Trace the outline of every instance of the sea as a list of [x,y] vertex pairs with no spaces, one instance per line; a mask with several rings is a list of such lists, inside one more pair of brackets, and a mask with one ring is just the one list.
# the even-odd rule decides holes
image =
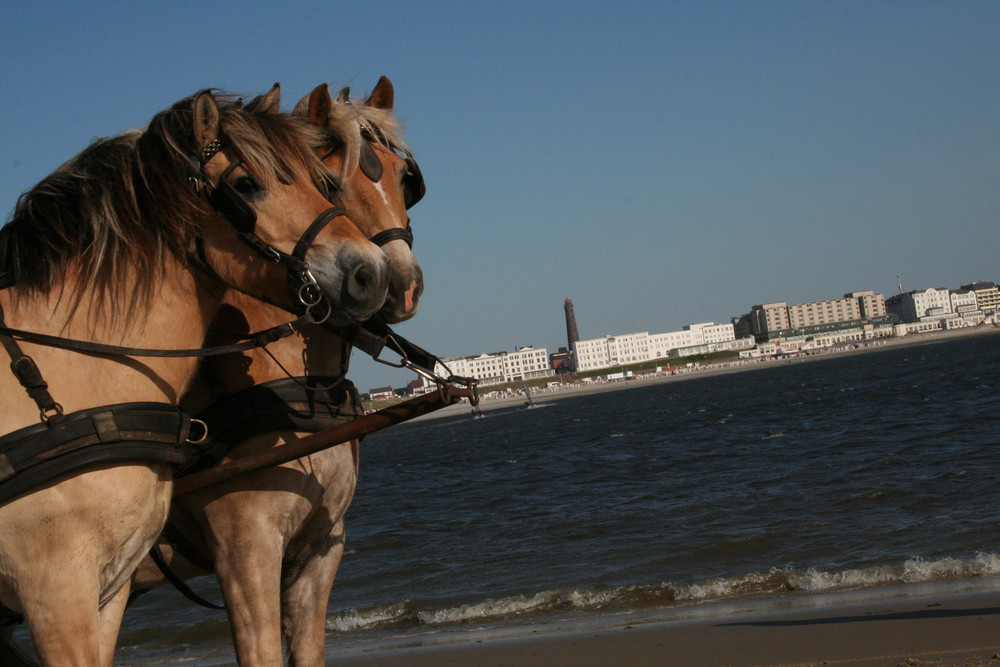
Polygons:
[[[477,630],[516,633],[517,628],[763,598],[788,598],[946,581],[996,587],[1000,563],[1000,335],[983,335],[761,366],[752,370],[660,383],[633,382],[618,390],[494,408],[484,402],[482,419],[466,412],[399,425],[364,439],[359,487],[347,517],[347,550],[328,606],[328,660],[399,644],[415,645]],[[224,613],[198,608],[171,589],[159,589],[140,599],[125,615],[116,665],[234,665]],[[221,599],[213,579],[205,576],[193,584],[207,598]]]

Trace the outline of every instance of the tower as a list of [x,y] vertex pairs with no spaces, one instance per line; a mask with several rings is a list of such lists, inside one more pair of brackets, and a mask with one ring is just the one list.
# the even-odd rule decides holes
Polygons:
[[579,337],[574,311],[574,307],[571,299],[567,297],[564,304],[568,345],[568,350],[572,352],[574,343],[578,341]]

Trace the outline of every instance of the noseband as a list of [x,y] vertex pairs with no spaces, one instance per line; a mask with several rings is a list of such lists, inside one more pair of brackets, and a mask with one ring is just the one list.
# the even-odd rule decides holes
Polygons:
[[[256,212],[225,178],[243,162],[240,158],[234,159],[221,174],[218,183],[213,183],[205,171],[205,166],[225,145],[224,137],[220,136],[205,147],[198,156],[199,168],[189,178],[196,188],[205,185],[211,205],[228,220],[235,230],[238,238],[265,260],[285,266],[288,273],[289,292],[297,303],[296,311],[309,310],[323,301],[323,294],[305,259],[305,255],[318,234],[337,216],[347,215],[343,207],[332,207],[322,212],[301,235],[292,252],[286,253],[267,243],[255,233],[257,218]],[[226,283],[209,265],[205,258],[202,240],[199,236],[197,245],[199,263],[220,281]],[[260,300],[271,301],[258,295],[250,295]],[[237,286],[226,285],[242,292],[248,293]]]

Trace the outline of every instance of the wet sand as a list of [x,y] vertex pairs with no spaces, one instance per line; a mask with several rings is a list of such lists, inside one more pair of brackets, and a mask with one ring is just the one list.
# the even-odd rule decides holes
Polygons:
[[579,627],[526,627],[520,636],[502,636],[476,629],[404,638],[392,644],[331,650],[326,664],[340,666],[434,667],[445,665],[486,667],[675,666],[687,667],[844,665],[869,667],[905,665],[1000,665],[1000,579],[974,582],[974,589],[961,582],[910,585],[869,591],[710,604],[673,610],[674,618],[636,614],[608,618]]

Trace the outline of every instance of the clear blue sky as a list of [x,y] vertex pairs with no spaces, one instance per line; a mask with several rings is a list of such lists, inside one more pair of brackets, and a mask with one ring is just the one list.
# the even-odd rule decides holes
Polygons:
[[[562,300],[573,298],[581,336],[672,331],[697,321],[723,322],[760,302],[822,300],[865,288],[895,294],[898,273],[906,290],[1000,279],[1000,2],[813,2],[786,2],[89,2],[1,3],[0,202],[8,215],[18,195],[94,139],[142,125],[157,111],[206,86],[254,95],[281,81],[287,107],[322,81],[366,93],[383,73],[396,84],[396,105],[428,183],[428,195],[411,213],[427,286],[420,313],[398,331],[440,356],[458,356],[533,346],[565,346]],[[353,376],[360,388],[406,384],[413,374],[355,359]]]

